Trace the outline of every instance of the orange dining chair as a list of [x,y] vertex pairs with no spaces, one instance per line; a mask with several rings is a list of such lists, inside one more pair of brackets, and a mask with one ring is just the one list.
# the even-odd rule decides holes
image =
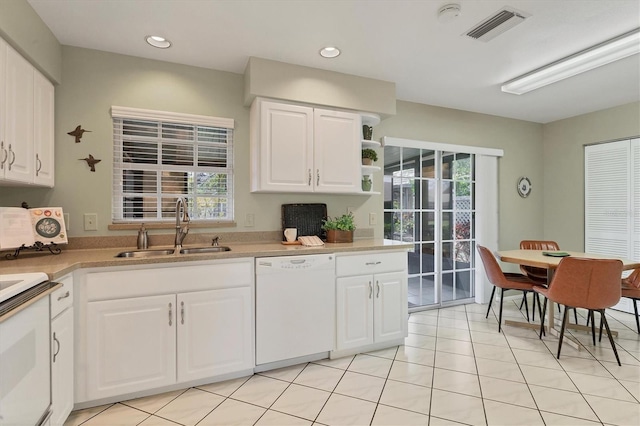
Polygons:
[[621,297],[626,297],[632,300],[634,310],[637,330],[640,335],[640,321],[638,315],[638,310],[637,303],[640,298],[640,269],[636,269],[626,278],[622,279]]
[[559,359],[568,316],[568,309],[582,308],[599,312],[601,316],[601,322],[605,325],[610,342],[619,365],[621,365],[615,345],[605,315],[605,309],[615,305],[619,302],[621,295],[620,277],[622,273],[622,261],[613,259],[596,259],[565,257],[560,262],[556,270],[552,281],[548,287],[536,286],[533,290],[545,296],[541,319],[540,338],[542,338],[545,312],[548,299],[565,306],[558,346],[557,357]]
[[[520,243],[520,249],[527,250],[535,250],[556,251],[560,250],[558,243],[551,240],[522,240]],[[547,270],[543,268],[532,267],[530,266],[520,265],[521,272],[537,285],[547,286]],[[539,305],[539,301],[536,296],[533,301],[533,319],[535,322],[535,307],[536,301]],[[574,316],[576,324],[578,323],[577,312],[574,311]],[[558,304],[558,311],[560,312],[560,307]],[[522,304],[521,302],[520,309],[522,309]]]
[[504,293],[505,290],[519,290],[525,292],[532,291],[536,285],[530,281],[527,277],[521,274],[513,273],[504,273],[501,269],[496,259],[489,249],[481,245],[477,245],[477,249],[479,253],[483,263],[485,271],[489,280],[494,286],[487,311],[486,318],[488,317],[497,286],[501,289],[501,293],[499,315],[499,332],[501,332],[502,317]]

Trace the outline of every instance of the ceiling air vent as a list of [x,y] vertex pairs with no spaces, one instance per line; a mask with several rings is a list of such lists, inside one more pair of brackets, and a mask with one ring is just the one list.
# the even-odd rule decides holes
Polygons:
[[530,14],[523,13],[510,8],[503,8],[495,14],[486,19],[466,33],[467,36],[482,41],[486,42],[492,39],[506,31],[523,22]]

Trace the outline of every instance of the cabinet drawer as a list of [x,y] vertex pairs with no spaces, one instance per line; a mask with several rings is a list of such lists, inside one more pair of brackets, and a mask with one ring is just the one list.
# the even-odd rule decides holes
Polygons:
[[51,294],[51,318],[55,318],[55,317],[73,304],[73,278],[71,274],[69,274],[56,281],[64,285]]
[[382,272],[403,271],[407,269],[407,255],[405,251],[399,252],[383,253],[377,252],[361,253],[354,255],[336,255],[336,272],[337,276],[345,276],[371,274]]

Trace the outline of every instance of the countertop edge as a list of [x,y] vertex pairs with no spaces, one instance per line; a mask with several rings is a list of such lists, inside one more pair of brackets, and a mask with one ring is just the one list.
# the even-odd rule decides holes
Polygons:
[[[178,263],[208,260],[217,260],[273,256],[288,256],[314,254],[343,253],[369,251],[400,250],[409,250],[413,248],[413,243],[405,243],[396,241],[377,239],[356,240],[352,243],[328,243],[320,247],[311,247],[284,245],[278,242],[246,243],[232,243],[224,244],[232,249],[226,252],[199,254],[180,255],[176,256],[170,255],[141,258],[115,258],[118,253],[136,249],[128,247],[97,249],[89,249],[67,250],[58,255],[39,253],[12,260],[0,260],[2,274],[12,274],[34,272],[45,272],[51,280],[56,280],[76,270],[85,268],[131,266],[136,265]],[[171,248],[170,247],[154,246],[153,249]],[[184,247],[196,247],[188,245]]]

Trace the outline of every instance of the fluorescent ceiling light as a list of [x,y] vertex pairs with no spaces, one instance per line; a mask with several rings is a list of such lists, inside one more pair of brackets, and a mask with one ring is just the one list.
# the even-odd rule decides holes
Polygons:
[[337,47],[327,46],[329,47],[325,47],[320,50],[320,54],[322,57],[329,58],[334,58],[340,55],[340,51]]
[[146,42],[152,46],[158,48],[160,48],[165,49],[170,47],[171,46],[171,42],[163,37],[150,35],[145,37]]
[[545,66],[505,83],[501,87],[503,92],[520,95],[581,73],[636,54],[640,53],[640,27],[622,35]]

